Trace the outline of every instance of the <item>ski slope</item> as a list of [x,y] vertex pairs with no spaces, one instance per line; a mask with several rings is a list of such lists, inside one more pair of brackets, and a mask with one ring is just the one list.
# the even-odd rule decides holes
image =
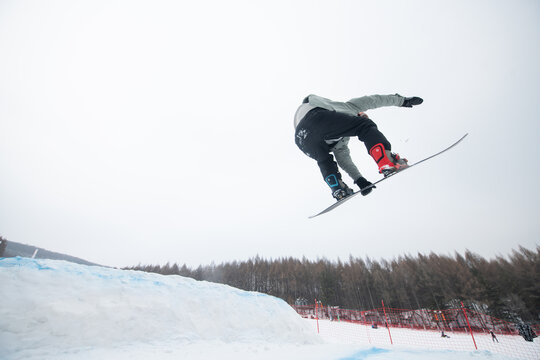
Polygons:
[[310,322],[314,332],[319,332],[327,343],[344,344],[360,344],[376,346],[382,346],[389,345],[391,336],[393,347],[423,350],[427,348],[434,350],[470,351],[477,347],[480,352],[487,351],[514,359],[525,360],[540,360],[540,345],[538,341],[528,342],[518,335],[509,335],[497,334],[498,341],[493,341],[490,333],[474,333],[474,343],[471,334],[462,332],[446,331],[447,338],[441,337],[441,332],[430,330],[425,331],[407,328],[391,327],[390,331],[382,326],[376,329],[366,325],[338,321],[305,319]]
[[227,286],[175,276],[170,276],[92,266],[79,265],[63,261],[39,260],[18,257],[0,259],[0,346],[3,360],[86,359],[170,359],[199,360],[216,358],[223,359],[270,359],[351,360],[430,359],[453,360],[470,358],[500,360],[509,358],[487,352],[460,352],[444,350],[425,350],[340,343],[334,339],[326,340],[314,331],[312,322],[303,319],[282,300],[264,294],[243,291]]

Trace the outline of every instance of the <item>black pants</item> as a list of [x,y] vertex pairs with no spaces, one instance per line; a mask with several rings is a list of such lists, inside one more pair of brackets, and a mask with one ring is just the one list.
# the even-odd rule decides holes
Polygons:
[[324,179],[330,184],[329,179],[336,179],[341,180],[341,176],[331,151],[332,145],[328,144],[326,140],[338,139],[342,137],[351,137],[355,136],[365,144],[368,152],[375,144],[382,143],[386,150],[391,150],[391,145],[385,137],[378,129],[375,123],[370,119],[346,114],[319,108],[315,108],[306,114],[306,115],[297,126],[295,134],[295,141],[298,147],[308,156],[316,160],[320,169]]

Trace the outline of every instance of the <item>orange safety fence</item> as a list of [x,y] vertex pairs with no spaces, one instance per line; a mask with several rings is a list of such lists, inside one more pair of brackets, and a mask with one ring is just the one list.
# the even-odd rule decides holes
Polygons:
[[[485,350],[506,355],[510,358],[540,360],[540,337],[531,342],[525,340],[519,333],[517,325],[463,307],[455,309],[438,310],[420,309],[415,310],[390,308],[384,307],[384,303],[378,308],[364,311],[341,309],[337,307],[325,306],[318,303],[314,305],[292,307],[304,318],[313,319],[314,330],[330,342],[352,344],[395,345],[415,347],[429,349],[444,349],[460,351]],[[540,330],[540,325],[533,325],[532,330],[538,334]]]

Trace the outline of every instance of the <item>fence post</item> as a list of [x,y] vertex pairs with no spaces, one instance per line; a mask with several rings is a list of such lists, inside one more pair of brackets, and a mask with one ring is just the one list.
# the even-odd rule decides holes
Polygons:
[[383,310],[385,318],[386,326],[388,330],[390,341],[390,342],[393,346],[393,343],[391,335],[390,328],[386,313],[385,309],[384,302],[385,301],[381,300],[383,308]]
[[470,325],[466,311],[464,307],[463,302],[461,302],[462,309],[465,316],[468,327],[476,350],[478,350],[477,345],[475,341],[473,333],[471,328]]
[[317,330],[318,334],[320,333],[319,328],[319,323],[318,319],[319,321],[318,312],[318,303],[316,299],[315,300],[315,313],[317,325]]

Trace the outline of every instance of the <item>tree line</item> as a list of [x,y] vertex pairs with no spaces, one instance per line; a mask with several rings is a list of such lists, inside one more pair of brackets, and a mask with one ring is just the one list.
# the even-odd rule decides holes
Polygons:
[[363,259],[351,256],[347,261],[322,259],[315,260],[290,258],[265,259],[258,256],[246,261],[237,261],[198,267],[194,269],[176,264],[156,265],[140,265],[128,268],[167,275],[177,275],[224,284],[249,291],[256,291],[279,297],[291,304],[301,298],[312,304],[317,299],[328,305],[351,309],[366,310],[380,307],[382,299],[387,307],[406,309],[419,309],[424,308],[441,310],[459,307],[462,300],[467,306],[478,308],[485,313],[509,321],[529,321],[538,322],[540,306],[540,246],[535,251],[521,247],[506,258],[501,256],[488,260],[469,251],[462,255],[457,253],[453,256],[435,254],[410,256],[401,256],[392,260]]

